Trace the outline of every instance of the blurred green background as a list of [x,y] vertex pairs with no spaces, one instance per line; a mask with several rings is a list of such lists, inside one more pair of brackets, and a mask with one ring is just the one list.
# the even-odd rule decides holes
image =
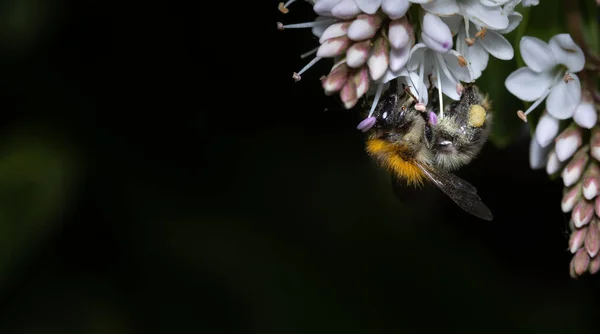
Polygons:
[[[458,174],[473,183],[496,217],[491,224],[468,216],[431,186],[401,201],[394,197],[388,176],[364,154],[362,134],[355,130],[359,113],[342,110],[338,101],[324,96],[317,80],[329,65],[323,62],[296,84],[290,75],[305,63],[297,57],[317,43],[308,31],[276,31],[274,21],[298,22],[312,17],[309,6],[299,3],[283,18],[273,1],[247,11],[234,7],[215,16],[219,23],[208,22],[207,14],[184,2],[134,3],[87,1],[0,0],[0,100],[3,106],[0,145],[0,333],[419,333],[442,329],[453,332],[598,333],[598,277],[569,278],[567,217],[560,212],[561,185],[527,167],[528,131],[521,123],[508,127],[513,144],[487,145],[479,159]],[[491,92],[502,92],[504,74],[483,79]],[[496,110],[515,119],[513,107]],[[517,61],[497,69],[508,74]]]

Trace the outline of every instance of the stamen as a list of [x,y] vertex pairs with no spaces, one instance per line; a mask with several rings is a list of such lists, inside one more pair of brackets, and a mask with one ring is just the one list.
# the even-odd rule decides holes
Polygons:
[[315,57],[297,73],[295,72],[293,73],[293,77],[296,82],[299,81],[300,81],[301,77],[302,74],[319,61],[323,57]]
[[471,39],[469,32],[469,20],[466,15],[464,18],[465,31],[466,33],[467,40]]
[[278,4],[278,8],[281,13],[286,14],[290,11],[288,10],[290,9],[286,8],[297,0],[290,0],[284,4],[285,3],[281,2]]
[[545,100],[545,99],[549,94],[552,88],[552,86],[551,86],[547,88],[545,93],[528,108],[527,111],[524,112],[525,117],[526,116],[538,106],[542,103],[541,102]]
[[443,103],[442,89],[441,82],[441,77],[439,71],[439,67],[436,66],[436,71],[438,87],[438,96],[440,108],[439,113],[439,118],[442,119],[444,118]]
[[[563,72],[559,71],[556,75],[552,81],[552,83],[546,90],[542,96],[535,101],[525,112],[520,112],[523,113],[525,117],[526,116],[544,101],[551,91],[554,83],[558,82],[559,79]],[[519,114],[518,112],[519,118],[523,119]],[[565,78],[567,74],[566,73]]]
[[518,110],[517,112],[517,116],[526,123],[527,123],[527,116],[522,110]]
[[574,80],[574,78],[568,73],[566,73],[563,78],[563,80],[566,84],[567,83]]
[[303,59],[315,53],[316,53],[319,48],[320,47],[317,47],[307,52],[300,55],[300,58]]
[[476,33],[476,37],[482,39],[484,39],[485,35],[486,35],[487,29],[486,27],[482,27],[481,30],[480,30]]
[[458,57],[458,63],[460,67],[466,67],[468,64],[467,60],[466,59],[466,58],[461,55],[459,56]]
[[383,88],[384,84],[382,83],[380,83],[377,87],[376,93],[370,110],[368,117],[371,117],[377,105],[379,100],[382,93]]
[[315,21],[300,23],[284,25],[280,22],[277,22],[278,29],[280,30],[296,28],[310,28],[321,25],[334,23],[335,21],[334,19],[330,19],[328,20],[323,20]]
[[419,97],[418,102],[422,102],[424,101],[423,96],[423,92],[424,88],[427,94],[427,90],[424,83],[422,79],[424,74],[424,60],[422,60],[419,64],[419,85],[418,90],[416,86],[415,88]]
[[475,39],[473,38],[465,38],[465,40],[468,46],[473,46],[475,42]]

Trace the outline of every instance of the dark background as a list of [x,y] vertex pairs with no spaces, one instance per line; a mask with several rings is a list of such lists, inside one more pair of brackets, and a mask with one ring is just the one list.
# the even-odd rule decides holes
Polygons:
[[0,1],[0,100],[2,104],[0,144],[0,333],[229,333],[358,333],[423,332],[439,328],[465,332],[597,333],[598,285],[597,277],[569,278],[568,217],[560,212],[561,184],[529,169],[527,134],[503,150],[488,144],[478,159],[457,174],[474,184],[495,215],[494,222],[482,222],[466,214],[431,186],[401,201],[393,196],[388,176],[364,154],[362,134],[354,129],[360,118],[357,112],[343,110],[339,102],[323,95],[317,78],[328,70],[325,60],[295,83],[290,76],[306,62],[297,56],[317,44],[308,30],[277,32],[275,21],[296,22],[309,19],[311,7],[299,2],[285,18],[276,10],[276,2],[248,11],[233,4],[227,10],[213,11],[175,2],[142,3],[18,0]]

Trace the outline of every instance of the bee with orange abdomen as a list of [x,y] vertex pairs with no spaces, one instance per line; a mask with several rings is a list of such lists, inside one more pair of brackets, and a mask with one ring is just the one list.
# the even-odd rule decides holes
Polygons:
[[476,86],[470,85],[464,87],[460,100],[447,105],[441,114],[437,108],[437,88],[431,87],[429,94],[429,102],[424,111],[417,110],[415,98],[404,89],[392,85],[382,97],[372,115],[375,122],[367,133],[366,150],[378,163],[390,171],[394,176],[410,185],[421,185],[426,180],[433,183],[464,210],[482,219],[492,220],[492,213],[477,194],[476,188],[450,172],[469,163],[478,154],[488,138],[491,128],[490,101],[481,94]]

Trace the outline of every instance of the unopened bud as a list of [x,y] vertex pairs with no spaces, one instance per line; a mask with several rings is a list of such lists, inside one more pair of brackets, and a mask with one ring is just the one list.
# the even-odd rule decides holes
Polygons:
[[357,98],[361,97],[367,92],[369,88],[370,80],[368,72],[368,69],[365,65],[358,70],[357,69],[352,77],[352,79],[356,86],[356,92]]
[[583,176],[583,195],[587,200],[591,200],[595,198],[600,192],[600,169],[595,162],[590,163]]
[[355,106],[358,100],[356,92],[356,86],[353,80],[347,80],[341,91],[340,95],[342,102],[343,102],[346,109],[350,109]]
[[331,72],[323,82],[323,86],[324,90],[327,95],[331,95],[341,90],[345,84],[348,78],[348,67],[346,64],[342,64],[337,67],[331,71]]
[[578,229],[589,223],[594,215],[594,206],[592,202],[581,199],[575,206],[572,212],[572,216],[571,218]]
[[375,15],[361,14],[353,21],[349,27],[348,32],[348,37],[355,41],[360,41],[368,39],[374,37],[377,31],[380,27],[383,21],[382,17],[376,14]]
[[577,252],[573,258],[573,268],[577,276],[581,276],[587,270],[590,260],[589,256],[585,250],[586,249],[580,248]]
[[597,255],[600,248],[600,231],[597,224],[595,219],[590,222],[590,223],[587,229],[587,234],[585,240],[585,248],[588,253],[590,257],[594,257]]
[[561,208],[564,213],[570,212],[574,207],[577,202],[581,199],[582,193],[582,188],[580,182],[572,187],[565,189],[561,203]]
[[557,156],[560,161],[565,161],[573,156],[573,155],[582,144],[582,130],[577,125],[573,124],[566,128],[555,140],[555,148]]
[[574,254],[583,246],[586,239],[587,229],[587,227],[583,227],[585,228],[577,229],[571,233],[569,241],[569,249],[572,254]]
[[570,186],[576,183],[580,178],[583,172],[586,167],[589,160],[588,151],[589,146],[585,146],[578,151],[572,159],[566,166],[563,170],[561,174],[565,186]]
[[319,48],[317,52],[317,57],[335,57],[340,55],[346,51],[350,47],[351,43],[350,39],[346,36],[341,36],[339,37],[331,38],[325,41]]
[[367,62],[370,71],[371,77],[375,81],[380,79],[384,75],[388,68],[389,64],[389,45],[387,41],[384,37],[380,37],[374,42],[373,49],[372,53]]

